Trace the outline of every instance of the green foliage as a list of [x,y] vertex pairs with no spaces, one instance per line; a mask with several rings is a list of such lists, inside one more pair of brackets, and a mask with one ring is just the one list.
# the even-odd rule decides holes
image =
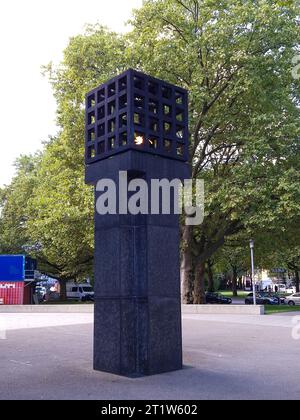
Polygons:
[[39,154],[32,156],[21,156],[16,162],[16,175],[11,184],[0,191],[0,209],[1,213],[0,222],[0,253],[23,253],[30,244],[30,233],[28,230],[28,220],[29,216],[27,210],[28,201],[32,195],[37,182],[37,171],[41,158]]
[[42,161],[37,173],[39,181],[28,203],[30,218],[28,222],[28,229],[35,246],[35,253],[47,272],[60,278],[80,280],[91,272],[91,268],[93,256],[93,197],[91,189],[84,185],[82,167],[73,168],[68,166],[63,158],[64,152],[64,146],[59,138],[47,146],[44,152]]
[[13,183],[1,195],[4,210],[0,222],[6,227],[1,235],[2,250],[8,252],[26,251],[38,258],[40,270],[62,280],[80,280],[87,276],[92,277],[93,247],[93,190],[84,184],[84,99],[87,91],[125,69],[124,58],[124,38],[100,26],[88,27],[85,34],[72,38],[64,54],[64,60],[57,69],[50,64],[44,68],[44,73],[48,75],[53,87],[58,106],[57,119],[60,130],[57,137],[47,142],[42,155],[34,171],[35,183],[32,183],[32,175],[19,170]]
[[292,59],[299,49],[298,2],[274,0],[145,0],[142,8],[134,12],[131,22],[132,31],[125,35],[119,35],[101,26],[88,26],[85,33],[71,39],[64,53],[64,59],[57,68],[50,64],[43,69],[52,84],[57,103],[57,119],[60,130],[56,138],[48,142],[41,156],[25,158],[11,185],[0,192],[2,211],[0,219],[1,252],[14,252],[27,247],[39,260],[45,270],[64,279],[90,276],[93,250],[93,192],[84,183],[84,100],[86,92],[129,67],[133,67],[189,89],[190,103],[191,160],[194,178],[202,177],[206,184],[206,217],[203,225],[193,229],[188,251],[192,250],[193,266],[208,260],[222,247],[228,237],[242,234],[256,237],[260,235],[272,246],[271,238],[279,234],[290,238],[289,233],[297,223],[300,209],[299,148],[300,129],[299,106],[299,82],[292,78]]
[[38,245],[38,256],[47,271],[56,274],[59,278],[80,280],[88,275],[92,277],[93,245],[93,190],[84,184],[84,102],[86,92],[125,69],[123,62],[124,41],[122,37],[100,26],[88,27],[85,34],[72,38],[64,54],[64,59],[60,66],[55,70],[51,64],[45,68],[51,80],[58,105],[57,118],[61,130],[57,138],[46,146],[38,173],[39,183],[30,201],[30,211],[32,215],[29,225],[33,241]]
[[193,164],[193,176],[204,178],[206,182],[206,216],[203,226],[194,230],[195,245],[194,250],[199,262],[205,262],[224,242],[226,237],[247,229],[250,233],[256,229],[285,229],[286,219],[294,219],[299,213],[299,197],[298,168],[294,168],[296,151],[299,158],[299,83],[293,80],[291,73],[292,58],[297,50],[299,37],[298,15],[300,9],[295,3],[274,1],[186,1],[161,0],[145,2],[144,7],[136,13],[132,22],[134,30],[130,37],[134,46],[132,53],[136,58],[136,65],[146,71],[188,88],[190,93],[191,160]]

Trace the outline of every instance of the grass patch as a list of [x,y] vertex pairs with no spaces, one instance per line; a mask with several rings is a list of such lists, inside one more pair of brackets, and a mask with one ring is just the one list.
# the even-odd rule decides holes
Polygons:
[[233,292],[231,291],[221,291],[217,293],[221,293],[224,296],[229,298],[240,299],[244,299],[248,296],[250,292],[244,291],[238,291],[238,295],[237,297],[233,297]]
[[279,306],[265,305],[265,314],[267,315],[279,313],[296,312],[300,312],[300,306],[296,306],[280,305]]
[[91,301],[86,302],[82,302],[77,300],[69,300],[67,301],[54,301],[44,302],[40,304],[43,305],[90,305],[94,303],[95,302],[89,302]]
[[[223,296],[236,299],[244,299],[253,291],[238,291],[238,297],[233,297],[233,292],[231,291],[221,291],[217,293],[221,293]],[[285,297],[289,296],[292,294],[280,293],[279,293],[275,296]],[[275,293],[271,293],[273,294],[275,295]]]

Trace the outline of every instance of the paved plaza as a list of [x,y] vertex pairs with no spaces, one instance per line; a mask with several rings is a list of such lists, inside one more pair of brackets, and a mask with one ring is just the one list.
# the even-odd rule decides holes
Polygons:
[[140,399],[150,400],[213,399],[300,399],[300,341],[292,337],[293,317],[300,315],[296,313],[269,316],[205,315],[184,315],[183,322],[185,368],[181,371],[150,377],[131,379],[93,371],[92,366],[92,356],[93,314],[1,314],[0,328],[6,327],[6,339],[0,339],[1,360],[0,365],[0,399],[99,399],[121,399],[125,400]]

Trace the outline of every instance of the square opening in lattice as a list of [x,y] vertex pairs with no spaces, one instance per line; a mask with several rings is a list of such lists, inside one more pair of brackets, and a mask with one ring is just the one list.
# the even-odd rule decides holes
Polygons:
[[116,137],[114,136],[108,139],[108,148],[109,150],[113,150],[116,146]]
[[119,98],[119,108],[120,110],[127,107],[128,103],[127,98],[127,94],[123,95]]
[[176,151],[177,155],[178,156],[182,156],[180,157],[184,156],[184,145],[180,143],[177,143]]
[[120,115],[119,118],[119,127],[120,129],[126,127],[127,127],[127,113],[124,113]]
[[183,122],[184,120],[184,114],[182,110],[178,109],[176,109],[176,120],[179,122]]
[[104,119],[105,117],[105,107],[104,105],[100,107],[97,110],[97,117],[98,121]]
[[107,112],[108,116],[109,116],[113,115],[116,111],[116,102],[115,100],[110,102],[109,102],[107,106]]
[[95,112],[93,111],[89,113],[88,114],[88,125],[94,124],[95,122]]
[[119,138],[119,145],[122,146],[126,146],[128,142],[128,139],[127,132],[122,132],[124,133],[120,133]]
[[154,150],[158,148],[158,138],[151,136],[148,141],[149,147],[150,149],[154,149]]
[[172,129],[172,127],[171,123],[167,122],[164,122],[163,126],[164,130],[164,132],[168,134],[171,133]]
[[97,94],[97,100],[98,104],[104,101],[105,99],[105,89],[103,88],[104,89],[100,89]]
[[103,141],[101,142],[99,142],[97,146],[97,154],[100,155],[105,153],[105,142]]
[[124,77],[120,79],[119,82],[119,92],[120,92],[127,89],[127,77]]
[[159,132],[159,120],[154,118],[150,118],[149,121],[149,127],[150,131],[155,132]]
[[116,126],[116,120],[114,119],[110,119],[108,122],[108,133],[110,134],[115,132]]
[[164,149],[165,151],[170,152],[171,152],[172,148],[172,141],[167,139],[164,139],[163,143]]
[[150,113],[155,114],[157,115],[159,111],[159,106],[158,102],[153,100],[149,100],[149,111]]
[[175,94],[176,103],[179,105],[183,105],[183,101],[184,99],[183,94],[180,92],[176,91]]
[[170,117],[172,116],[172,107],[170,105],[164,104],[163,107],[163,112],[165,116]]
[[134,77],[134,87],[139,90],[143,90],[144,88],[144,81],[141,77],[135,76]]
[[136,94],[134,96],[134,104],[135,108],[140,109],[138,110],[143,110],[145,106],[145,98],[143,96]]
[[158,94],[159,86],[157,83],[150,81],[148,84],[148,90],[151,95],[156,96]]
[[176,137],[182,139],[184,138],[184,131],[183,127],[179,126],[176,126]]
[[108,88],[108,97],[111,97],[115,95],[116,93],[116,83],[113,83],[109,85]]
[[90,159],[95,157],[96,156],[95,147],[93,146],[89,146],[88,149],[88,158]]
[[135,125],[144,126],[144,116],[140,113],[135,112],[134,115],[134,123]]
[[95,141],[95,129],[91,129],[89,130],[88,131],[88,141]]
[[95,106],[95,94],[90,94],[92,95],[88,96],[88,108],[90,108]]
[[172,93],[172,89],[170,87],[164,86],[162,88],[162,94],[163,98],[167,99],[171,99]]
[[103,124],[99,124],[97,128],[97,137],[100,138],[98,137],[103,137],[105,134],[105,123],[101,123]]

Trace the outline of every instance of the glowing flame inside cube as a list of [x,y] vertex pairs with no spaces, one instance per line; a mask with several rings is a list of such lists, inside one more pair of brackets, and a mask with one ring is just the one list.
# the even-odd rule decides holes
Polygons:
[[137,136],[134,141],[136,145],[141,146],[139,145],[143,145],[144,141],[144,140],[143,136]]

